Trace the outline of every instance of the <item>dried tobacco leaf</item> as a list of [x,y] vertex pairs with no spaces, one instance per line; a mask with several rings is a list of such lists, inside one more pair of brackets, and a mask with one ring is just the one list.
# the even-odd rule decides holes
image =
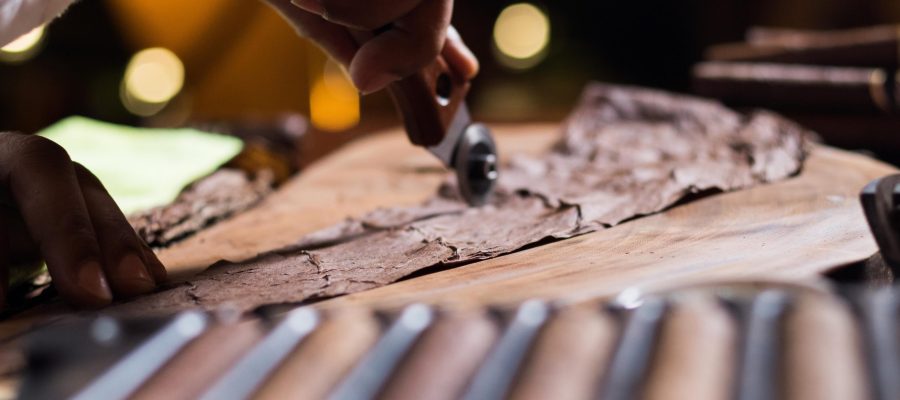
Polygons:
[[613,226],[634,217],[659,212],[698,192],[731,191],[786,178],[799,172],[806,154],[806,138],[809,132],[778,116],[764,111],[745,116],[712,101],[640,88],[595,84],[586,88],[581,103],[564,124],[561,139],[540,157],[514,156],[503,169],[497,195],[489,206],[471,210],[455,197],[451,178],[432,199],[420,206],[383,209],[305,237],[294,246],[244,262],[219,264],[177,287],[116,307],[127,312],[169,311],[192,307],[210,308],[229,303],[244,311],[265,304],[298,302],[310,299],[342,295],[386,285],[422,269],[442,265],[454,265],[499,256],[548,239],[560,239]]

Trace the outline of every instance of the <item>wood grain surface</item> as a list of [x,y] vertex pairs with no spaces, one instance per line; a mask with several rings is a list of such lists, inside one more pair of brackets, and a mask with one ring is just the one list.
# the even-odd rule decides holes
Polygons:
[[[292,244],[305,235],[331,226],[351,217],[359,216],[380,207],[414,205],[421,203],[433,194],[444,178],[444,170],[437,159],[422,149],[412,146],[402,132],[395,130],[373,135],[353,143],[308,168],[266,199],[256,208],[221,223],[163,251],[159,255],[173,279],[193,275],[220,260],[239,261]],[[546,149],[558,136],[558,124],[531,125],[491,125],[499,144],[501,161],[508,154],[519,153],[535,155]]]
[[810,132],[782,117],[763,111],[741,114],[712,101],[649,89],[596,83],[586,86],[578,106],[562,124],[560,139],[536,157],[514,153],[510,162],[503,164],[493,198],[483,207],[469,208],[458,196],[454,173],[444,174],[445,184],[422,205],[386,207],[300,238],[293,246],[243,261],[219,263],[184,282],[114,307],[110,313],[134,315],[163,314],[190,308],[214,309],[225,304],[244,312],[270,304],[295,303],[341,296],[388,285],[422,271],[490,259],[536,245],[609,228],[641,216],[655,214],[703,194],[737,191],[787,179],[799,173],[808,154]]
[[[396,307],[416,301],[440,302],[513,303],[532,297],[556,298],[567,304],[613,295],[629,287],[649,290],[705,281],[744,279],[804,280],[842,264],[867,258],[876,250],[857,200],[858,191],[871,179],[895,172],[894,168],[866,157],[817,145],[799,177],[747,190],[712,196],[609,229],[445,271],[426,275],[377,289],[324,302],[322,308],[357,303]],[[426,152],[409,144],[401,131],[390,131],[359,140],[307,169],[258,206],[160,253],[175,279],[196,273],[219,260],[241,260],[285,246],[307,234],[380,207],[417,204],[432,195],[444,176],[436,160]],[[514,153],[537,154],[556,140],[556,124],[493,125],[502,156]],[[24,325],[14,318],[0,323],[0,335],[14,325],[19,333]]]
[[[573,301],[616,292],[628,286],[661,283],[677,277],[681,281],[741,278],[805,278],[840,264],[868,257],[876,250],[856,199],[859,191],[869,180],[897,171],[892,167],[869,158],[817,145],[800,176],[787,181],[738,192],[717,195],[611,229],[408,281],[335,301],[366,302],[382,299],[396,304],[416,299],[451,299],[464,292],[479,295],[485,292],[505,293],[492,287],[494,282],[519,289],[517,298],[567,293],[564,297]],[[159,254],[174,278],[189,276],[220,260],[239,261],[292,244],[302,236],[380,207],[417,204],[430,196],[443,179],[439,165],[427,152],[409,145],[401,131],[393,131],[361,139],[306,170],[256,208],[220,224]],[[537,154],[554,141],[558,125],[493,125],[502,157],[514,153]],[[540,279],[548,275],[554,284],[547,284]],[[528,282],[543,287],[529,290]]]
[[[507,306],[534,297],[553,299],[560,304],[589,303],[615,295],[630,287],[645,292],[704,282],[768,280],[804,283],[837,266],[867,258],[876,250],[858,202],[858,191],[871,180],[897,171],[892,167],[860,155],[816,145],[799,176],[785,181],[737,192],[711,196],[606,230],[540,246],[497,258],[420,276],[373,290],[317,303],[320,308],[361,305],[392,309],[415,301],[463,305],[490,303]],[[401,132],[393,131],[360,140],[313,166],[265,200],[262,205],[218,225],[164,251],[161,256],[175,277],[192,275],[219,260],[241,260],[291,244],[305,234],[333,225],[349,216],[358,216],[378,207],[417,204],[434,193],[444,176],[436,161],[423,150],[410,146]],[[324,396],[376,340],[380,327],[373,319],[334,318],[300,346],[256,396],[262,398]],[[825,304],[822,313],[792,323],[799,327],[788,340],[802,342],[803,331],[831,330],[819,346],[798,345],[789,360],[807,360],[816,348],[834,343],[846,344],[857,340],[847,327],[847,311]],[[502,155],[513,153],[539,153],[557,138],[557,125],[500,125],[494,126]],[[702,307],[692,305],[675,311],[674,324],[664,327],[674,343],[697,344],[689,334],[697,313],[709,315]],[[0,336],[21,331],[39,319],[41,312],[33,311],[25,321],[14,318],[0,323]],[[809,370],[789,379],[823,382],[826,377],[847,372],[825,368]],[[688,350],[671,347],[665,338],[660,357],[681,358],[679,353]],[[716,321],[697,332],[714,337],[725,335]],[[859,394],[858,382],[845,386],[834,384],[835,393]],[[582,332],[585,336],[607,337],[607,326],[596,320],[596,332]],[[822,393],[816,387],[796,388],[798,394],[816,396]],[[542,343],[549,348],[563,345],[549,333]],[[656,390],[678,392],[681,388],[660,384]],[[832,352],[830,357],[851,359],[854,355]],[[651,370],[651,383],[666,370]],[[399,392],[412,387],[394,381]],[[329,347],[333,339],[350,346]],[[49,316],[67,313],[57,306]],[[298,385],[298,375],[310,381]],[[819,354],[815,359],[828,359],[828,354]],[[527,369],[522,382],[529,382]]]
[[736,192],[711,196],[609,229],[464,266],[419,277],[369,291],[333,299],[320,305],[326,307],[348,304],[364,304],[393,307],[417,301],[444,303],[466,302],[511,304],[535,297],[553,299],[566,303],[582,302],[613,295],[627,288],[649,291],[709,281],[762,279],[789,281],[808,280],[838,266],[868,258],[877,250],[858,201],[859,190],[872,179],[896,172],[895,168],[864,156],[816,145],[799,176],[785,181]]

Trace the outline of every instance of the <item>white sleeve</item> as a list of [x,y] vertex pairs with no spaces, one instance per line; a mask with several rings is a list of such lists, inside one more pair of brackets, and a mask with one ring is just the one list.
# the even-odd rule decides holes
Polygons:
[[68,6],[77,0],[0,0],[0,46],[7,44],[22,35],[62,14]]

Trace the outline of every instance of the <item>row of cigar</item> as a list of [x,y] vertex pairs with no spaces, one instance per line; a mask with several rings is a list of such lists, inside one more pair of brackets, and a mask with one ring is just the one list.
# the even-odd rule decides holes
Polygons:
[[364,308],[316,308],[311,306],[253,316],[187,311],[170,318],[122,319],[105,316],[46,327],[28,336],[26,369],[19,394],[21,398],[130,399],[246,399],[321,399],[495,399],[510,398],[521,399],[708,399],[735,398],[743,400],[790,398],[841,399],[900,399],[900,340],[899,331],[900,291],[892,289],[828,289],[793,286],[734,284],[695,288],[649,295],[629,289],[611,301],[562,306],[536,299],[513,307],[457,307],[414,304],[397,311],[374,311]]
[[900,26],[891,25],[836,31],[809,31],[767,28],[755,28],[750,30],[744,43],[718,45],[709,49],[706,56],[708,61],[697,65],[694,70],[694,89],[700,95],[721,99],[729,105],[772,108],[778,111],[862,114],[893,114],[900,111],[900,105],[897,100],[900,94],[897,77],[900,66]]
[[853,150],[865,150],[888,162],[900,163],[900,88],[898,76],[900,69],[900,24],[842,30],[820,31],[770,28],[753,28],[748,31],[745,42],[712,46],[707,52],[706,61],[695,66],[693,73],[693,90],[696,94],[717,99],[732,107],[773,110],[818,133],[827,144]]

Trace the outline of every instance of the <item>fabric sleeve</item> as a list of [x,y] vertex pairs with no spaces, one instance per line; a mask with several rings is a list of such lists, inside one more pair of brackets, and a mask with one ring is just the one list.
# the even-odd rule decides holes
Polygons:
[[77,0],[0,0],[0,46],[3,46],[35,28],[47,23],[64,12],[68,6]]

